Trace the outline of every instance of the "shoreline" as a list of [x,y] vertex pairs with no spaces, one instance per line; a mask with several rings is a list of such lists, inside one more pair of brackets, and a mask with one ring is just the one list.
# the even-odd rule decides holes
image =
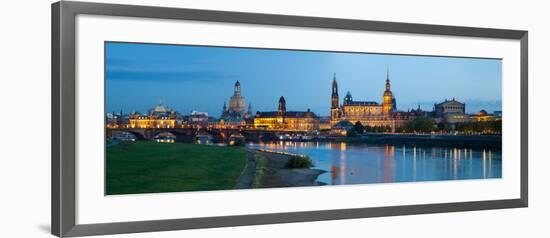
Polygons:
[[328,172],[324,170],[308,168],[298,169],[294,169],[286,168],[285,165],[292,154],[253,149],[249,149],[247,153],[247,162],[240,177],[236,187],[240,189],[249,188],[274,188],[289,187],[312,186],[326,185],[324,183],[316,181],[319,175]]

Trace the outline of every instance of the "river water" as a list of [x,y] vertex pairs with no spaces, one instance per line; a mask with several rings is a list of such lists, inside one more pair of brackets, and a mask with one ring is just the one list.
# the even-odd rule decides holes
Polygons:
[[281,142],[257,143],[248,144],[250,148],[254,148],[308,155],[313,161],[316,168],[329,171],[319,176],[318,181],[331,185],[348,184],[383,183],[400,182],[448,180],[469,179],[502,178],[502,168],[501,149],[477,148],[424,147],[396,145],[379,145],[336,142]]

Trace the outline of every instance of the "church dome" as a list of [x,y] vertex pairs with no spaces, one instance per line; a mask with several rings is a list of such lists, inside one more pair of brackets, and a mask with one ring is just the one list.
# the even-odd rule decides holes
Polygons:
[[156,113],[166,113],[168,111],[162,104],[158,104],[158,105],[154,107],[153,111]]
[[347,91],[346,95],[344,99],[344,103],[347,104],[351,103],[352,101],[353,103],[353,99],[351,94],[350,91]]

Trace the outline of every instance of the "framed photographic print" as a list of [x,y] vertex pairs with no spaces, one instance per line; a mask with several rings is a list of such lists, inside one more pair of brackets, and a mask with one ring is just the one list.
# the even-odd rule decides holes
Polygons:
[[62,237],[341,219],[523,207],[527,206],[527,31],[246,13],[63,1],[52,4],[52,234]]

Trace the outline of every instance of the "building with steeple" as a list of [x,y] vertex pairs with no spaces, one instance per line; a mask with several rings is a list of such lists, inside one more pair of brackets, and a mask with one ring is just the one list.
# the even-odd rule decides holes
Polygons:
[[347,92],[341,105],[339,105],[338,90],[338,85],[335,74],[333,77],[331,95],[331,106],[330,113],[331,117],[330,122],[332,126],[333,126],[342,121],[347,121],[353,124],[360,122],[363,126],[380,127],[390,127],[392,130],[401,125],[404,121],[395,118],[393,114],[396,110],[396,100],[391,90],[391,86],[389,74],[389,68],[386,75],[385,88],[381,103],[374,101],[360,101],[354,100],[350,91]]
[[331,104],[331,109],[335,109],[339,107],[339,102],[338,89],[338,85],[336,79],[336,73],[334,73],[333,78],[332,87]]
[[251,103],[249,103],[247,112],[246,113],[244,117],[248,119],[248,118],[252,118],[252,112],[253,114],[252,109]]
[[333,76],[332,86],[331,103],[330,115],[331,117],[331,126],[337,123],[338,122],[333,122],[332,119],[335,119],[340,117],[340,108],[339,101],[338,88],[338,84],[336,80],[336,73],[334,73]]
[[395,103],[395,99],[391,90],[391,84],[389,78],[389,67],[387,70],[387,76],[386,80],[385,89],[383,96],[383,113],[386,115],[390,115],[388,114],[394,110],[395,110],[394,103]]
[[279,99],[277,111],[257,112],[254,117],[254,127],[257,128],[277,130],[296,131],[308,131],[319,130],[320,118],[314,113],[307,109],[307,111],[287,111],[286,102],[285,98],[282,95]]

